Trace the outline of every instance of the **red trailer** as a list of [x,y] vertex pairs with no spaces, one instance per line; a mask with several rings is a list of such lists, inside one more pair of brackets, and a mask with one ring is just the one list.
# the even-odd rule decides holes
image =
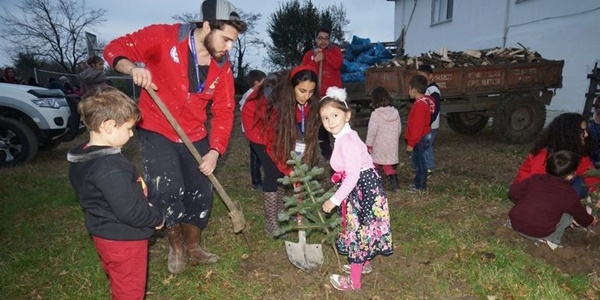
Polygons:
[[[546,106],[550,104],[556,88],[562,87],[562,72],[564,60],[543,60],[538,62],[528,63],[512,63],[463,67],[435,68],[434,79],[439,86],[443,99],[441,111],[446,117],[449,125],[454,131],[466,134],[473,134],[480,131],[488,124],[489,118],[493,118],[492,127],[499,140],[510,143],[525,143],[531,141],[543,128],[546,118]],[[393,97],[403,100],[408,100],[408,83],[411,77],[417,74],[416,70],[402,67],[367,68],[366,75],[365,91],[367,95],[377,86],[384,86]]]

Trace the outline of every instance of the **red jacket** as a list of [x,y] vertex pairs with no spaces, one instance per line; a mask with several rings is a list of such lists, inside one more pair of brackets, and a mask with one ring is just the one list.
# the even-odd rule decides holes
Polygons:
[[[224,58],[220,64],[212,58],[205,82],[205,89],[200,93],[189,93],[189,86],[188,70],[189,36],[190,32],[194,27],[190,24],[175,24],[173,25],[152,25],[135,32],[113,40],[105,47],[104,56],[107,62],[113,67],[117,58],[123,57],[135,62],[142,62],[148,70],[152,73],[153,81],[158,88],[157,93],[193,143],[204,138],[209,134],[205,125],[207,118],[206,110],[208,104],[212,102],[210,109],[212,114],[211,125],[211,133],[209,139],[210,148],[217,150],[220,154],[224,153],[228,145],[233,125],[235,104],[234,93],[233,73],[228,58]],[[139,105],[142,115],[142,119],[138,125],[142,128],[159,133],[174,142],[181,142],[180,138],[151,98],[145,90],[140,96]]]
[[[242,123],[245,130],[245,135],[248,140],[254,143],[264,145],[267,153],[273,161],[280,172],[288,176],[293,169],[293,167],[287,164],[287,161],[277,161],[275,158],[274,146],[277,124],[273,123],[268,124],[264,124],[264,117],[266,113],[266,99],[264,95],[259,98],[253,93],[248,98],[242,110]],[[300,125],[302,119],[301,108],[296,104],[296,122]],[[307,104],[304,111],[305,121],[308,116],[309,110],[309,105]]]
[[[324,96],[328,87],[334,86],[342,88],[343,86],[341,78],[341,70],[343,63],[343,55],[339,47],[331,45],[328,47],[323,49],[324,58],[322,66],[320,97]],[[304,56],[302,62],[303,65],[312,65],[317,70],[319,70],[319,63],[314,60],[314,50],[309,50]]]
[[431,116],[435,109],[434,99],[431,96],[425,95],[415,101],[410,109],[407,124],[407,129],[405,135],[408,146],[413,147],[426,135],[431,131],[430,122],[431,124]]
[[[546,161],[548,154],[547,149],[543,148],[536,156],[530,153],[521,165],[513,182],[513,184],[520,182],[530,177],[535,174],[546,174]],[[580,176],[584,178],[584,180],[590,191],[595,191],[600,183],[600,178],[586,176],[587,171],[595,168],[589,156],[582,156],[576,171],[576,176]]]
[[579,197],[568,181],[562,178],[545,174],[535,174],[527,179],[517,183],[513,183],[509,189],[510,198],[515,204],[509,213],[509,215],[512,227],[519,232],[534,237],[543,238],[548,236],[556,230],[556,226],[559,222],[563,213],[568,213],[582,226],[589,226],[593,221],[593,217],[587,213],[585,209],[579,200]]
[[265,114],[266,104],[266,100],[264,96],[260,97],[257,97],[257,90],[254,90],[248,97],[242,109],[241,116],[242,125],[244,129],[244,134],[249,141],[258,144],[265,145],[267,134],[263,121]]

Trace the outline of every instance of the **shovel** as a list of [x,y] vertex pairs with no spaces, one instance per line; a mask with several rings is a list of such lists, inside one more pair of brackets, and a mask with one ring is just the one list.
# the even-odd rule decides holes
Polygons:
[[[242,208],[239,201],[233,202],[229,197],[220,183],[212,173],[211,175],[207,176],[223,200],[229,211],[229,215],[232,221],[234,234],[235,233],[243,232],[246,243],[249,248],[251,248],[249,232],[245,229],[246,223]],[[160,98],[152,88],[147,88],[146,90],[168,120],[199,165],[202,163],[202,158],[197,149],[193,145],[189,138],[178,123]]]
[[[299,243],[294,243],[289,241],[285,241],[286,249],[288,257],[291,263],[298,268],[306,271],[321,266],[323,263],[323,253],[321,244],[306,244],[306,233],[304,229],[302,229],[302,214],[297,214],[297,223],[299,228],[298,233]],[[297,191],[299,187],[295,185],[294,191]],[[298,201],[302,203],[302,199],[299,196]]]

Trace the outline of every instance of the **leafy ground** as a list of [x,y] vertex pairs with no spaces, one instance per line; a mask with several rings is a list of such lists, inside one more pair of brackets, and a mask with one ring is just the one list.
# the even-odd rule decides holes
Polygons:
[[[537,246],[503,226],[511,203],[506,198],[506,190],[530,145],[508,145],[497,142],[489,130],[473,136],[457,135],[443,125],[436,145],[437,170],[428,183],[429,191],[423,194],[410,194],[404,191],[388,193],[396,253],[386,257],[378,257],[373,261],[374,272],[363,277],[363,288],[360,292],[342,293],[332,289],[328,282],[328,275],[338,272],[336,257],[329,246],[324,247],[325,263],[320,269],[309,272],[300,271],[289,263],[282,241],[268,238],[263,231],[262,198],[259,192],[250,189],[248,146],[237,126],[234,133],[230,150],[221,163],[217,176],[232,199],[242,202],[252,239],[250,250],[241,236],[232,233],[230,220],[220,199],[216,197],[211,221],[203,236],[207,248],[220,254],[222,259],[215,265],[190,267],[185,273],[173,277],[166,269],[167,242],[162,231],[156,234],[151,242],[147,299],[595,299],[599,297],[600,282],[596,273],[600,265],[600,238],[575,229],[565,235],[565,247],[554,251],[543,245]],[[65,155],[68,148],[84,139],[80,138],[55,150],[41,153],[32,164],[16,168],[0,170],[0,216],[3,220],[0,230],[0,299],[109,299],[107,283],[82,222],[82,214],[68,183]],[[402,153],[399,171],[401,187],[406,188],[412,179],[408,156]],[[139,161],[136,145],[132,143],[123,152],[134,161]],[[297,241],[296,235],[290,234],[288,240]],[[364,135],[365,127],[356,127]],[[308,240],[314,244],[315,236]]]

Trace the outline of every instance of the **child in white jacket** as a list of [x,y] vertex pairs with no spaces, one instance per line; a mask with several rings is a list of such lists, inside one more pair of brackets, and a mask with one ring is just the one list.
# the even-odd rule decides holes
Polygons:
[[376,87],[372,92],[372,100],[371,107],[373,111],[370,116],[366,140],[366,144],[376,167],[381,166],[385,174],[390,180],[391,191],[395,191],[399,189],[398,179],[395,167],[399,162],[399,142],[402,127],[399,112],[392,104],[392,98],[386,89],[382,87]]

